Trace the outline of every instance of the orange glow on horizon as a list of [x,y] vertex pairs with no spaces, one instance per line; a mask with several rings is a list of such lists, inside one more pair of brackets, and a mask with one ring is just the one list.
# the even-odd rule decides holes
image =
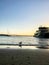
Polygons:
[[16,35],[33,35],[34,33],[34,31],[29,31],[31,32],[18,32],[20,33],[16,32],[18,33],[11,32],[7,33],[8,32],[0,32],[0,34],[5,34]]

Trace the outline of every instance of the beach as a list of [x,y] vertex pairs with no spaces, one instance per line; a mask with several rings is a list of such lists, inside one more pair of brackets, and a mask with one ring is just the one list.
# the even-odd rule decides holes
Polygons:
[[12,49],[6,48],[8,49],[0,49],[0,65],[49,65],[49,49]]

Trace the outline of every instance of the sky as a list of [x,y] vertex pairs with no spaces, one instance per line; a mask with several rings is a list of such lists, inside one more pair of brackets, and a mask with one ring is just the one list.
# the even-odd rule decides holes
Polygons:
[[49,0],[0,0],[0,33],[7,34],[7,33],[10,34],[23,35],[33,35],[33,33],[37,30],[39,26],[49,26]]

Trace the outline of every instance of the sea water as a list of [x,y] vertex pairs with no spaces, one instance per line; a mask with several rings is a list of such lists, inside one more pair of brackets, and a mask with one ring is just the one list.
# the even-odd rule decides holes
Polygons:
[[[35,45],[33,44],[42,45],[49,45],[49,39],[42,39],[36,38],[32,36],[0,36],[0,44],[19,44],[19,42],[22,42],[22,44],[32,44]],[[6,45],[0,45],[0,48],[19,48],[19,46],[12,46],[8,45],[10,46]],[[30,48],[30,49],[34,47],[32,46],[24,46],[21,48]]]
[[4,44],[19,44],[17,43],[22,42],[22,44],[39,44],[35,41],[38,41],[35,39],[38,39],[31,36],[8,36],[10,37],[4,36],[0,36],[0,45],[1,43]]

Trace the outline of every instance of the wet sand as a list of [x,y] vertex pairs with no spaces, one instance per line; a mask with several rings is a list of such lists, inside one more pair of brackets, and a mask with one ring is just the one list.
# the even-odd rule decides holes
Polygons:
[[49,65],[49,49],[0,49],[0,65]]

